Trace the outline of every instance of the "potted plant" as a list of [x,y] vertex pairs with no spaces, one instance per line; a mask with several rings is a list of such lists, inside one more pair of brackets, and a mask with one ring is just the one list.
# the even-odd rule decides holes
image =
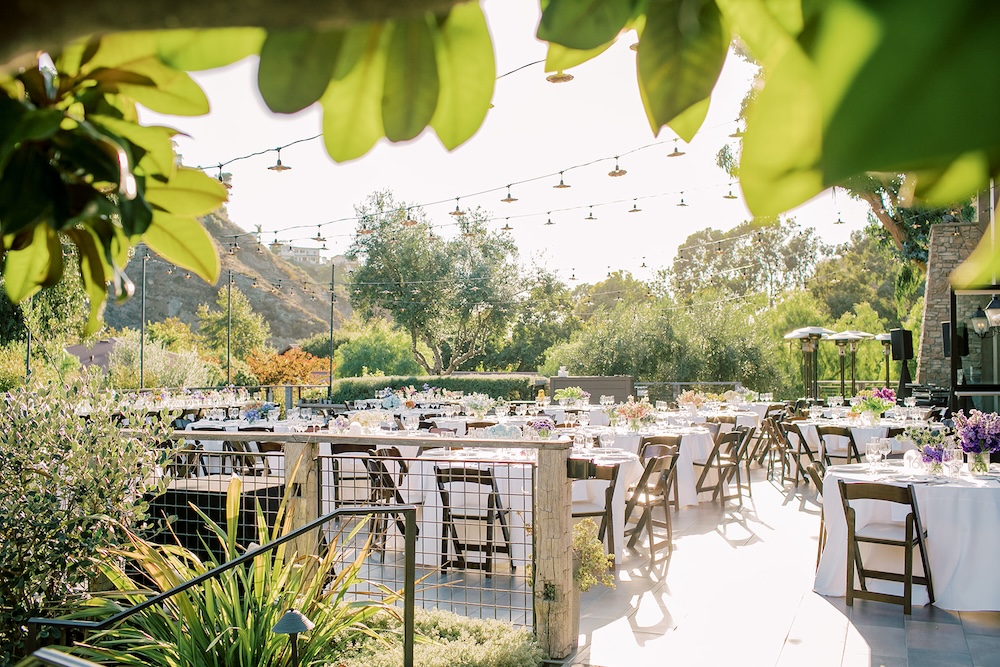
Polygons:
[[606,552],[604,543],[598,538],[597,524],[590,518],[585,518],[574,525],[572,538],[573,560],[573,576],[575,585],[572,592],[570,615],[573,628],[573,637],[578,639],[580,623],[580,593],[589,591],[594,585],[602,585],[614,589],[615,585],[614,564],[615,560],[613,555]]

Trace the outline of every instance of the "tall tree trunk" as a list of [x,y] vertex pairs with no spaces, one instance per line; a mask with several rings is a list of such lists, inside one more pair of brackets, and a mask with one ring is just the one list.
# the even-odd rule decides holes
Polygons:
[[[858,196],[870,206],[872,212],[889,234],[893,240],[894,244],[899,252],[903,250],[906,237],[906,232],[901,223],[892,216],[885,208],[884,203],[879,195],[875,193],[865,192],[857,192]],[[912,260],[922,271],[926,273],[926,263],[918,260]]]

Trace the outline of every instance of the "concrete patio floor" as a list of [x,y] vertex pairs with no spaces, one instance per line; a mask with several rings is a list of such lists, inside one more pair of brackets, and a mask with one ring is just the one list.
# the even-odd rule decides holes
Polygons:
[[596,588],[582,596],[580,650],[564,664],[621,667],[653,665],[846,666],[1000,665],[1000,612],[948,612],[931,606],[914,608],[912,617],[905,617],[901,606],[859,600],[850,609],[843,598],[826,598],[812,592],[819,524],[819,509],[812,486],[784,487],[766,480],[762,470],[753,470],[753,499],[745,499],[742,511],[731,501],[724,512],[717,501],[683,509],[674,515],[674,552],[668,559],[664,550],[652,565],[642,544],[621,563],[617,589]]

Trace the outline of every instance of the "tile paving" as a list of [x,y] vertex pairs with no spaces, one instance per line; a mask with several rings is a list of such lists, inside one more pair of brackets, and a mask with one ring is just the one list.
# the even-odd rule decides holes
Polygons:
[[812,592],[819,523],[819,509],[812,486],[784,487],[765,479],[763,470],[754,470],[753,499],[746,499],[742,511],[731,502],[725,510],[717,503],[703,503],[674,514],[674,551],[668,558],[663,551],[652,564],[644,548],[629,554],[620,567],[617,589],[596,588],[582,597],[580,650],[563,664],[608,667],[671,665],[849,666],[920,667],[934,665],[1000,665],[1000,612],[951,612],[932,607],[915,607],[910,618],[904,615],[901,606],[860,600],[850,609],[843,598],[826,598]]

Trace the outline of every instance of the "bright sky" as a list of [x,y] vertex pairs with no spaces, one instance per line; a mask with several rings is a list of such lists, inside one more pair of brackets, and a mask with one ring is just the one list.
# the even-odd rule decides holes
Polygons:
[[[707,227],[726,230],[751,217],[742,200],[722,199],[731,190],[728,175],[714,164],[716,153],[729,137],[754,68],[735,57],[729,57],[703,128],[690,144],[678,143],[685,155],[671,158],[675,135],[666,128],[655,138],[646,120],[636,85],[634,35],[624,35],[607,53],[571,71],[574,81],[558,84],[547,83],[542,63],[531,66],[498,80],[491,109],[477,135],[449,154],[430,129],[410,143],[393,144],[384,139],[361,159],[338,165],[326,153],[321,138],[283,149],[280,159],[293,169],[280,173],[268,170],[278,156],[273,152],[232,163],[224,169],[233,174],[228,209],[231,220],[249,232],[260,224],[267,244],[276,238],[309,247],[320,224],[331,255],[347,249],[355,228],[354,207],[375,190],[389,188],[397,199],[423,207],[442,234],[452,234],[454,199],[461,196],[461,208],[480,206],[494,216],[497,229],[508,222],[525,264],[533,260],[556,270],[565,281],[574,273],[582,281],[597,282],[610,270],[624,269],[643,280],[670,263],[688,235]],[[230,67],[194,75],[210,99],[212,113],[198,118],[143,116],[143,121],[172,126],[188,134],[177,141],[186,164],[208,166],[319,134],[322,114],[317,106],[291,116],[269,113],[256,88],[256,59],[251,59]],[[536,0],[483,0],[493,38],[498,75],[545,58],[546,46],[534,37],[540,11]],[[826,243],[841,243],[865,224],[867,207],[840,192],[827,192],[790,213],[802,224],[815,227]],[[513,203],[502,203],[508,184],[562,171],[569,189],[554,189],[558,176],[512,187]],[[612,179],[616,154],[626,175]],[[592,205],[595,221],[585,220]]]

